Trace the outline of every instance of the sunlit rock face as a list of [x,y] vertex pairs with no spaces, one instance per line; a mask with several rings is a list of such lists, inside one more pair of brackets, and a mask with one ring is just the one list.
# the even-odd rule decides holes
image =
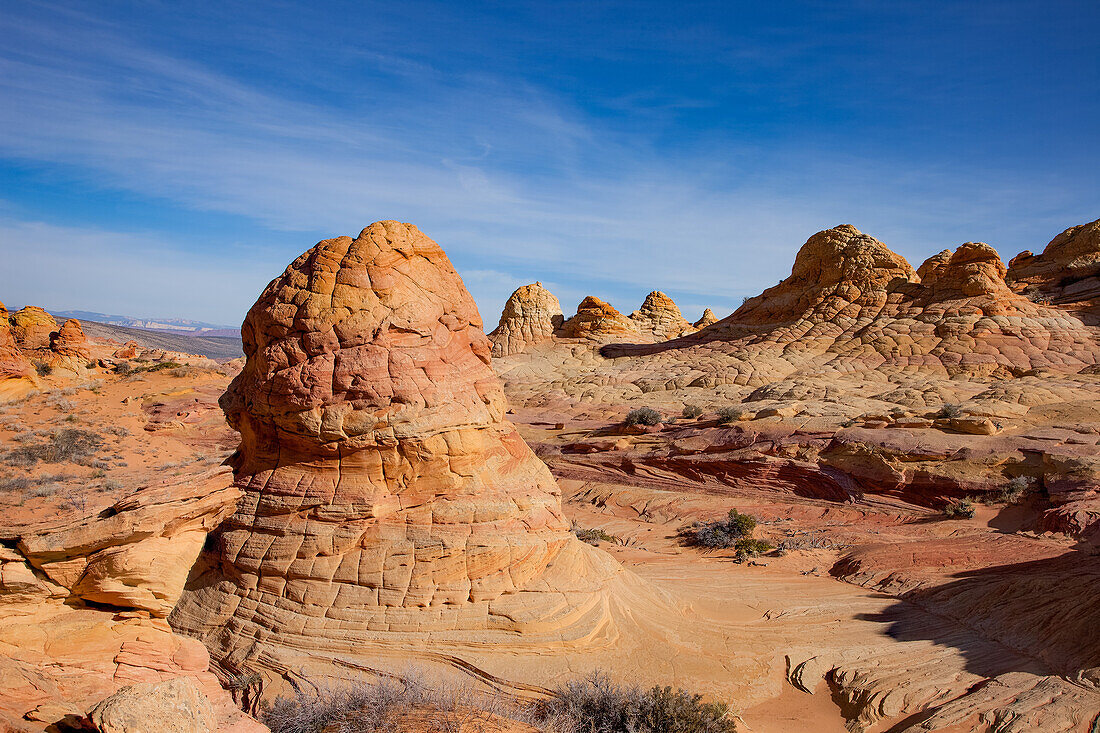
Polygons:
[[562,630],[577,607],[567,594],[590,590],[596,577],[617,565],[579,545],[562,515],[557,484],[504,417],[506,406],[501,385],[489,366],[491,346],[474,303],[442,249],[414,226],[389,221],[372,224],[358,236],[324,240],[297,259],[264,290],[241,329],[247,362],[220,402],[229,421],[242,435],[235,462],[237,484],[245,495],[236,512],[216,534],[172,619],[176,628],[205,639],[216,659],[229,664],[266,655],[270,669],[273,646],[300,650],[350,649],[397,632],[426,640],[425,632]]
[[519,287],[510,297],[504,308],[497,328],[488,336],[492,342],[492,357],[500,357],[522,352],[532,346],[552,340],[556,329],[562,325],[564,318],[560,304],[556,297],[539,282]]

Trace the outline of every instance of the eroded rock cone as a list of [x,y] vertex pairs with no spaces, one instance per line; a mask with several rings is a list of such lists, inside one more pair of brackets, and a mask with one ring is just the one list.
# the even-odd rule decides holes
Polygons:
[[594,296],[587,296],[579,305],[576,314],[564,322],[560,330],[561,336],[569,338],[597,338],[605,336],[635,335],[639,333],[637,324],[609,304]]
[[700,318],[692,325],[698,330],[717,322],[718,320],[712,309],[706,308]]
[[518,288],[509,298],[504,308],[497,329],[488,335],[492,343],[492,357],[501,357],[523,352],[529,347],[552,339],[555,331],[563,324],[564,318],[560,304],[556,297],[541,285],[541,281]]
[[662,341],[672,339],[692,332],[696,330],[682,315],[678,307],[672,299],[661,291],[653,291],[648,294],[639,310],[630,314],[629,318],[636,323],[641,330],[651,332],[657,340]]
[[74,319],[67,319],[58,330],[50,335],[50,350],[52,354],[50,364],[53,369],[76,375],[84,374],[87,370],[87,364],[91,356],[89,345],[79,321]]
[[48,348],[50,344],[50,335],[58,329],[55,319],[43,309],[35,306],[26,306],[18,311],[9,315],[9,321],[12,334],[18,347],[27,350]]
[[373,642],[421,644],[475,631],[488,644],[493,632],[547,634],[559,641],[570,636],[592,604],[592,591],[620,568],[609,557],[585,547],[569,532],[554,479],[504,417],[506,405],[501,385],[490,368],[490,344],[473,300],[441,248],[412,225],[389,221],[369,225],[358,237],[324,240],[296,260],[265,289],[241,328],[247,362],[220,401],[228,420],[242,434],[235,479],[245,496],[235,514],[223,524],[172,617],[174,627],[205,640],[217,662],[234,669],[252,666],[281,673],[337,651],[370,657]]

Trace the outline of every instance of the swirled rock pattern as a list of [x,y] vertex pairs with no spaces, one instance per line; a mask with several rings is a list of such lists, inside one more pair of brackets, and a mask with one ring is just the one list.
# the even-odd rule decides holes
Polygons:
[[247,363],[220,401],[229,421],[241,434],[235,484],[245,493],[236,513],[217,531],[171,620],[177,629],[203,639],[224,668],[256,667],[266,672],[290,675],[310,658],[338,652],[370,657],[373,644],[443,642],[472,633],[490,644],[494,633],[547,635],[559,640],[591,631],[581,620],[599,600],[596,592],[618,569],[613,561],[576,540],[563,516],[556,482],[504,417],[506,405],[501,384],[489,366],[491,346],[474,303],[442,249],[412,225],[385,220],[365,228],[359,236],[324,240],[298,258],[266,288],[247,316],[242,331]]
[[555,331],[564,323],[564,316],[559,302],[555,296],[542,286],[541,281],[518,288],[509,298],[504,308],[497,329],[488,335],[492,343],[492,354],[494,358],[522,352],[530,346],[552,340]]
[[17,346],[8,322],[8,313],[4,305],[0,302],[0,398],[14,397],[25,393],[35,387],[34,370],[31,364]]

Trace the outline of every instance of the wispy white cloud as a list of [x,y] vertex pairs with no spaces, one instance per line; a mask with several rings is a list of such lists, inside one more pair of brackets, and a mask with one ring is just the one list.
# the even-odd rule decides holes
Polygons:
[[[834,150],[790,146],[774,150],[723,140],[710,149],[689,146],[669,154],[644,134],[615,129],[585,114],[566,98],[524,80],[442,69],[393,53],[360,52],[379,81],[356,98],[325,102],[259,88],[202,64],[134,43],[119,29],[99,22],[7,20],[0,27],[8,41],[0,56],[0,154],[85,175],[100,185],[160,198],[177,206],[247,217],[256,222],[259,241],[265,229],[354,234],[369,221],[392,218],[415,222],[444,246],[464,276],[490,326],[513,287],[537,279],[560,284],[557,293],[567,311],[590,289],[629,313],[652,288],[664,290],[699,312],[705,304],[723,312],[787,274],[796,249],[814,231],[840,223],[855,223],[915,260],[967,239],[989,239],[1006,254],[1042,244],[1065,225],[1064,190],[1056,180],[1026,181],[943,165],[915,168],[897,160],[869,160]],[[0,246],[15,255],[0,285],[50,305],[224,321],[242,313],[263,284],[284,266],[269,249],[249,257],[180,241],[166,232],[86,231],[73,221],[23,222],[11,211],[0,225]],[[644,90],[628,99],[607,100],[610,107],[699,105],[695,99],[669,99]],[[1023,201],[1034,214],[1023,228],[1011,216]]]

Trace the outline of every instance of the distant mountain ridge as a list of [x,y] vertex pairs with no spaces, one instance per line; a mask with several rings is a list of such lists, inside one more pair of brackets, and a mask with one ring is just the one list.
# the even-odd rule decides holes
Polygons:
[[158,331],[190,333],[194,335],[221,336],[233,337],[239,335],[239,329],[232,326],[202,322],[188,319],[174,318],[137,318],[128,316],[79,310],[49,310],[51,314],[60,320],[74,318],[83,321],[93,321],[109,325]]

